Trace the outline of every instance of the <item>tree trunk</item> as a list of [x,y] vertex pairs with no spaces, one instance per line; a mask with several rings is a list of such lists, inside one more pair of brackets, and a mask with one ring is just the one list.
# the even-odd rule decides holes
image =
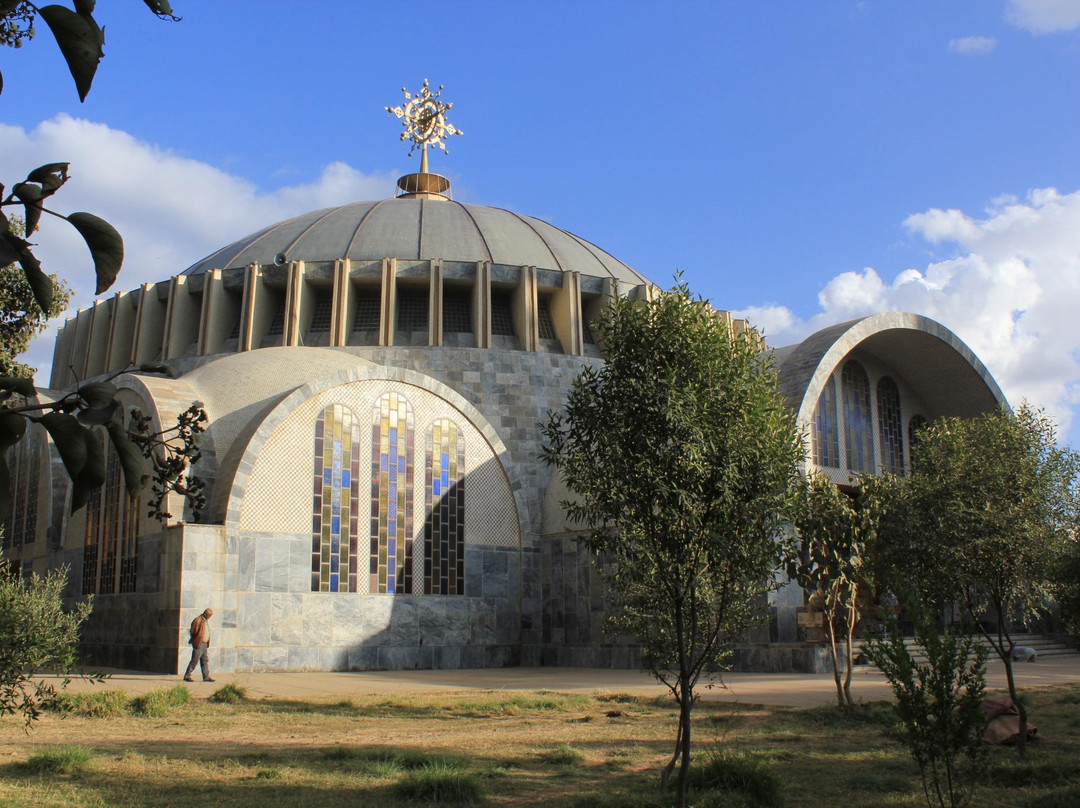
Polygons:
[[677,804],[678,808],[685,808],[688,776],[690,763],[691,735],[691,711],[693,700],[693,694],[688,671],[682,671],[680,675],[681,680],[682,700],[680,712],[681,758],[677,788],[678,786]]
[[853,641],[854,635],[856,615],[856,609],[853,603],[847,610],[847,636],[846,659],[846,669],[843,684],[843,693],[847,709],[851,710],[854,706],[850,688],[854,661]]
[[845,704],[844,691],[839,666],[839,659],[836,636],[835,617],[832,611],[824,611],[825,618],[828,629],[830,645],[830,651],[835,685],[837,693],[838,704],[839,710],[845,710]]

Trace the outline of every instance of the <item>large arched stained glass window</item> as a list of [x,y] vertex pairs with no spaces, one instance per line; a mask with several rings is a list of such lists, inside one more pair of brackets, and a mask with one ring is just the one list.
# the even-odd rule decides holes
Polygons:
[[878,381],[877,392],[878,420],[882,471],[892,474],[904,474],[903,439],[903,423],[901,418],[900,395],[896,384],[890,377],[883,377]]
[[88,499],[84,545],[82,587],[84,594],[102,594],[127,593],[136,591],[139,498],[128,493],[118,455],[111,442],[100,431],[98,435],[106,462],[106,479],[102,486],[91,491]]
[[464,440],[458,425],[446,418],[435,421],[428,433],[426,452],[426,516],[424,553],[424,594],[464,595],[464,484],[465,463]]
[[814,416],[812,433],[814,462],[816,466],[839,468],[839,437],[837,421],[835,383],[831,376],[826,382],[818,401]]
[[358,529],[360,448],[358,421],[349,409],[338,403],[325,408],[316,421],[315,444],[311,585],[312,591],[333,592],[357,592]]
[[38,428],[31,427],[23,441],[16,445],[9,456],[10,492],[10,508],[7,523],[3,532],[3,546],[16,548],[35,542],[37,524],[39,469],[44,459],[44,441]]
[[908,442],[910,457],[910,466],[914,470],[917,464],[918,454],[918,450],[921,438],[921,433],[928,425],[927,419],[921,415],[916,414],[910,419],[908,427]]
[[861,364],[852,360],[845,364],[841,377],[845,425],[846,455],[848,471],[854,473],[874,471],[873,454],[873,442],[869,379]]
[[380,397],[374,411],[372,437],[372,489],[370,579],[369,593],[412,594],[413,533],[412,528],[414,426],[413,410],[407,399],[396,393],[386,393]]

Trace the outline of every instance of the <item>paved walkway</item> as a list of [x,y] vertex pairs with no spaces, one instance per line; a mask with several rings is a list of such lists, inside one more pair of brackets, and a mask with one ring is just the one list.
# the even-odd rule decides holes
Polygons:
[[[536,667],[488,669],[348,672],[282,672],[219,674],[214,684],[197,681],[189,685],[193,695],[204,698],[229,681],[244,686],[252,698],[313,700],[422,692],[546,690],[565,692],[596,692],[662,695],[667,690],[641,671],[598,669]],[[836,697],[832,674],[789,674],[729,673],[724,675],[724,686],[701,691],[703,699],[792,706],[812,706],[832,703]],[[1080,682],[1080,653],[1059,657],[1047,657],[1032,663],[1017,663],[1014,668],[1019,688]],[[111,675],[104,688],[119,688],[136,695],[181,682],[179,676],[106,669]],[[890,690],[882,675],[870,667],[859,667],[853,676],[852,691],[857,700],[867,701],[891,698]],[[988,688],[1005,690],[1006,686],[1003,663],[993,659],[988,665]],[[83,691],[101,687],[77,679],[68,686],[73,690]]]

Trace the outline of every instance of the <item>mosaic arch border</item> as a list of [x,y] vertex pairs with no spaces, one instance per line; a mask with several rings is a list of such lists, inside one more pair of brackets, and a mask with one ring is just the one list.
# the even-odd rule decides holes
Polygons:
[[286,396],[264,416],[241,453],[237,469],[230,486],[224,524],[228,530],[238,529],[243,498],[257,457],[272,434],[298,407],[313,396],[335,387],[355,382],[368,381],[398,382],[416,387],[443,399],[462,414],[480,432],[499,462],[500,469],[513,496],[518,518],[518,547],[526,533],[529,522],[526,502],[521,498],[522,482],[508,471],[512,466],[510,453],[494,428],[482,413],[451,387],[416,371],[379,365],[361,365],[319,379],[296,389]]
[[[917,332],[938,338],[974,371],[997,403],[1007,407],[1008,402],[990,372],[970,348],[953,332],[935,320],[916,314],[897,312],[888,312],[868,316],[858,320],[829,327],[807,338],[784,362],[784,366],[795,361],[806,368],[782,385],[782,392],[786,393],[790,401],[798,397],[797,424],[808,436],[818,400],[826,383],[853,350],[875,335],[894,330]],[[806,370],[812,367],[812,371],[807,374]]]

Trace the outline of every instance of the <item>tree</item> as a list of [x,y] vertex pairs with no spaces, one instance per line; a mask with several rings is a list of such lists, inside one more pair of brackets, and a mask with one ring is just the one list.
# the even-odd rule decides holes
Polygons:
[[[0,522],[5,521],[10,504],[10,478],[6,454],[25,434],[28,421],[39,423],[49,431],[73,484],[72,511],[84,505],[91,490],[105,482],[105,460],[91,426],[105,426],[121,462],[129,492],[136,493],[148,479],[146,458],[154,460],[155,479],[168,490],[193,489],[184,485],[164,433],[148,438],[167,463],[144,451],[123,426],[115,388],[108,380],[85,384],[56,402],[38,402],[36,388],[24,374],[0,372]],[[106,291],[114,281],[123,262],[123,241],[116,229],[94,214],[80,212],[64,215],[43,206],[68,180],[68,162],[55,162],[33,169],[24,181],[16,183],[5,198],[5,186],[0,183],[0,268],[19,263],[26,288],[40,312],[53,314],[66,304],[67,291],[43,271],[28,239],[37,229],[44,213],[65,220],[79,232],[91,252],[97,280],[96,295]],[[35,36],[34,23],[38,16],[44,19],[68,65],[81,99],[85,100],[103,53],[104,32],[93,17],[95,0],[74,0],[74,10],[58,5],[39,6],[27,0],[0,0],[0,44],[18,48]],[[13,286],[1,300],[0,323],[11,323],[17,335],[36,326],[27,301]],[[143,0],[157,17],[175,20],[168,0]],[[183,435],[187,425],[177,424],[188,458],[197,458],[197,449],[192,453]],[[22,208],[22,218],[10,218],[1,209],[12,205]],[[160,518],[167,518],[159,500],[152,510]],[[158,366],[142,369],[160,373],[166,369]],[[13,338],[11,360],[20,344]]]
[[[0,376],[13,376],[27,378],[33,376],[35,369],[23,363],[16,361],[15,357],[27,350],[30,340],[47,328],[48,320],[59,315],[67,307],[71,292],[65,283],[54,275],[49,276],[53,289],[50,311],[43,312],[34,298],[33,293],[22,270],[13,263],[0,268]],[[13,216],[11,226],[18,236],[22,233],[21,222]]]
[[1055,564],[1064,546],[1075,538],[1080,458],[1073,450],[1057,446],[1055,426],[1042,412],[1024,403],[1014,415],[1002,409],[974,419],[945,418],[929,426],[921,434],[912,474],[892,490],[896,508],[905,518],[885,520],[900,575],[912,584],[923,603],[943,607],[956,602],[986,639],[1005,666],[1009,692],[1020,713],[1019,752],[1024,755],[1027,732],[1027,710],[1017,693],[1012,660],[1014,620],[1022,623],[1041,615],[1052,594]]
[[[801,562],[789,568],[789,575],[797,579],[800,585],[820,597],[824,622],[828,635],[838,702],[841,711],[854,708],[850,687],[854,658],[854,633],[860,618],[860,600],[865,594],[869,566],[867,562],[868,544],[873,538],[875,526],[874,508],[860,508],[826,476],[814,474],[805,482],[794,522],[801,542]],[[846,644],[845,673],[841,681],[838,645],[840,631],[844,631]]]
[[607,357],[604,366],[583,368],[569,393],[564,413],[550,413],[543,427],[543,459],[559,471],[577,500],[563,504],[571,520],[589,531],[584,539],[600,566],[615,603],[611,629],[631,635],[641,645],[642,666],[670,689],[680,711],[675,752],[663,774],[665,784],[678,761],[678,802],[684,806],[691,749],[691,713],[699,680],[721,669],[739,636],[748,628],[784,554],[782,523],[803,452],[794,417],[777,392],[776,375],[755,331],[733,332],[707,301],[695,298],[679,279],[675,288],[646,300],[614,299],[595,325]]
[[951,629],[941,632],[918,604],[909,607],[915,621],[917,638],[927,660],[921,664],[916,663],[901,633],[895,630],[889,636],[873,638],[867,645],[868,657],[887,677],[895,697],[894,709],[899,720],[896,736],[908,749],[919,768],[924,788],[924,796],[930,808],[959,808],[968,804],[985,769],[986,753],[983,737],[987,721],[981,706],[985,697],[985,675],[986,649],[970,637],[961,637]]
[[[45,577],[35,576],[27,580],[13,576],[9,562],[0,555],[0,636],[4,639],[0,646],[0,715],[19,714],[27,727],[40,715],[41,709],[55,700],[59,692],[52,683],[32,679],[35,674],[48,671],[66,676],[76,668],[79,628],[91,614],[92,596],[80,602],[70,612],[64,609],[62,596],[67,576],[67,568],[50,571]],[[61,687],[67,684],[68,678],[63,678]]]

